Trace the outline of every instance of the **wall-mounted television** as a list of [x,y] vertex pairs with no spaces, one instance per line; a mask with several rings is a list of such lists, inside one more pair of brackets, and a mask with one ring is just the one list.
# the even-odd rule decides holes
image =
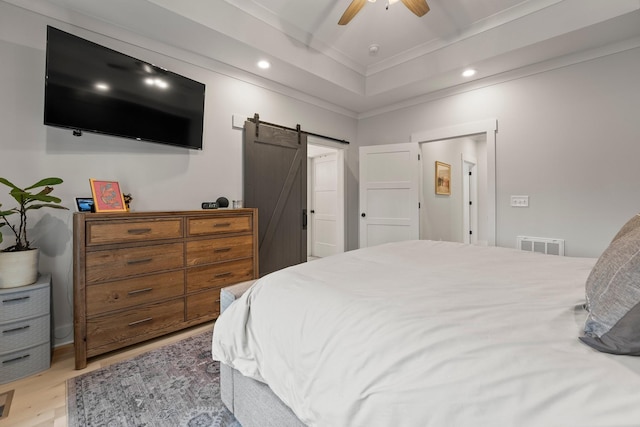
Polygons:
[[44,125],[73,129],[77,135],[84,131],[92,132],[195,149],[202,149],[205,90],[205,85],[201,83],[55,28],[48,25],[47,32],[45,97],[44,108]]

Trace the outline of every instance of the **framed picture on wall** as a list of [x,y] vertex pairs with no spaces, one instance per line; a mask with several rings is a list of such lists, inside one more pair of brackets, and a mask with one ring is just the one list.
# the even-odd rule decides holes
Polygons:
[[94,204],[95,212],[126,212],[126,207],[123,195],[120,190],[119,183],[115,181],[107,181],[92,179],[91,177],[90,183]]
[[435,161],[435,193],[438,195],[451,195],[451,165],[443,162]]

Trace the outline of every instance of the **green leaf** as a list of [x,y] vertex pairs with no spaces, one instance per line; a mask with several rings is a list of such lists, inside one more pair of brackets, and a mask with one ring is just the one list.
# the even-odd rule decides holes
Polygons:
[[51,208],[67,210],[68,208],[65,207],[60,205],[50,204],[39,204],[35,205],[31,205],[25,208],[25,211],[28,210],[44,208]]
[[8,186],[13,188],[17,189],[19,188],[12,183],[6,179],[1,177],[0,178],[0,183],[2,183]]
[[35,188],[60,184],[64,181],[63,180],[59,178],[55,177],[49,177],[51,178],[46,178],[39,181],[35,184],[29,187],[25,188],[25,190],[29,190]]

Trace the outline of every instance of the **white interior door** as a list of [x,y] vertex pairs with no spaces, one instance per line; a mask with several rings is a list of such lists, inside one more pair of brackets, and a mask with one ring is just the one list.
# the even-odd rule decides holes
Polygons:
[[325,257],[337,253],[337,209],[338,191],[337,155],[333,153],[311,158],[311,203],[312,239],[311,255],[317,257]]
[[419,155],[419,148],[417,143],[396,144],[360,147],[359,151],[360,171],[359,175],[360,211],[359,243],[361,248],[389,242],[419,239],[419,182],[420,178]]

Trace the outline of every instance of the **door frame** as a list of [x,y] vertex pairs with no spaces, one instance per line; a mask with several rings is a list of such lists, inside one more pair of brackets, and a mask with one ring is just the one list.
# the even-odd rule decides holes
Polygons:
[[[463,198],[462,202],[463,216],[462,233],[463,239],[463,243],[470,244],[477,244],[478,234],[478,213],[477,170],[477,159],[463,156],[461,156],[462,170],[461,180],[463,184]],[[474,234],[469,234],[471,230]]]
[[486,137],[487,161],[487,244],[490,246],[496,246],[496,230],[497,226],[496,221],[496,135],[498,127],[498,122],[496,118],[466,123],[446,127],[415,132],[411,134],[410,142],[422,143],[455,138],[484,133]]
[[[328,140],[310,135],[307,135],[307,146],[316,146],[332,150],[336,155],[337,180],[336,221],[336,253],[340,253],[345,252],[347,235],[346,232],[346,191],[345,170],[347,151],[344,147]],[[313,222],[311,219],[308,223],[308,243],[307,248],[308,254],[311,254],[313,230],[309,228],[313,226]],[[307,201],[309,205],[308,212],[313,208],[310,205],[311,201],[312,183],[308,176],[307,183]],[[310,171],[308,168],[307,172],[309,175]],[[309,162],[310,157],[307,153]]]

